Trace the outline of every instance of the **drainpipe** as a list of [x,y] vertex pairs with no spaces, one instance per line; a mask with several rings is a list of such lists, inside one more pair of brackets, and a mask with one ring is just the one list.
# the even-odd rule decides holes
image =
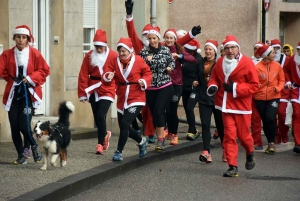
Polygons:
[[261,26],[262,30],[261,40],[264,44],[266,41],[266,12],[264,6],[264,0],[262,0],[262,28]]
[[156,26],[156,0],[151,0],[151,13],[150,22],[152,26]]

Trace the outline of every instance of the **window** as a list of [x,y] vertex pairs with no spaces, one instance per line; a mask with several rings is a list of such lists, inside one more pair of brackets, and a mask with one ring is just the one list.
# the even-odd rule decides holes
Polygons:
[[98,21],[97,20],[98,12],[97,8],[98,8],[97,0],[83,0],[83,55],[84,55],[93,48],[93,39],[95,32],[96,28],[97,30],[97,25]]

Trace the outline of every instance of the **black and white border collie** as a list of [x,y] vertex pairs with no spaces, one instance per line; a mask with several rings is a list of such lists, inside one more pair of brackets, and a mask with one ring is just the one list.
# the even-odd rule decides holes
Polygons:
[[43,170],[47,170],[47,159],[50,152],[52,157],[50,162],[52,166],[56,166],[56,161],[59,155],[60,157],[60,163],[61,167],[66,166],[67,154],[67,148],[70,143],[71,139],[71,133],[69,129],[70,122],[69,121],[69,117],[70,113],[74,112],[75,106],[69,101],[65,101],[61,103],[60,102],[58,111],[59,113],[59,118],[57,123],[50,125],[50,121],[42,122],[38,121],[34,128],[34,133],[43,155],[43,166],[39,169]]

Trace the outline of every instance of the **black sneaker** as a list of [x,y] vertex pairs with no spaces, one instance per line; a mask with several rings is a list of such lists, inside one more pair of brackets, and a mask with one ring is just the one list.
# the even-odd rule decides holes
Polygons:
[[255,160],[254,153],[252,152],[251,154],[247,155],[246,154],[246,159],[245,168],[248,170],[250,170],[254,168],[256,163]]
[[299,146],[295,146],[293,149],[293,152],[298,153],[300,153],[300,145],[297,145]]
[[27,162],[25,157],[22,153],[22,155],[19,155],[17,160],[16,160],[12,163],[15,165],[27,164]]
[[238,175],[238,167],[232,166],[230,166],[228,170],[225,172],[224,171],[223,177],[237,177]]
[[35,162],[38,162],[42,160],[42,155],[37,149],[37,145],[35,145],[31,147],[32,151],[32,154]]

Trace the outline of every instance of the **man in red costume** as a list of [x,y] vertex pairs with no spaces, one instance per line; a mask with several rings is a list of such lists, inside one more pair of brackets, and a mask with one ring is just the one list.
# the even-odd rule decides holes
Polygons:
[[297,46],[297,51],[290,59],[288,63],[283,69],[285,73],[286,85],[290,90],[290,100],[292,104],[293,110],[292,121],[292,125],[294,132],[294,138],[295,146],[293,150],[294,152],[299,153],[300,153],[300,41]]
[[243,55],[240,51],[240,47],[235,37],[229,34],[223,42],[224,48],[226,55],[218,60],[212,72],[211,78],[208,84],[207,94],[211,96],[217,93],[215,97],[215,107],[222,111],[224,130],[224,140],[222,145],[224,147],[229,168],[223,175],[225,177],[233,177],[238,176],[238,164],[237,160],[238,154],[238,145],[235,138],[238,137],[242,145],[246,151],[246,161],[245,168],[251,170],[255,165],[255,160],[253,152],[253,140],[249,131],[251,116],[252,94],[258,90],[259,84],[258,76],[254,64],[251,59]]

